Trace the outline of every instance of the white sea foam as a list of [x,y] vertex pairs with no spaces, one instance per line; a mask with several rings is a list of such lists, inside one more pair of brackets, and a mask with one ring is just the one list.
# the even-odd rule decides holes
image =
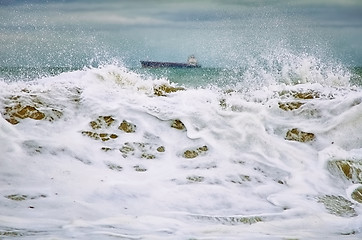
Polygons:
[[[287,238],[316,239],[320,238],[339,239],[344,236],[355,240],[362,236],[362,199],[353,194],[362,182],[362,122],[361,89],[333,83],[327,75],[320,77],[327,81],[303,81],[299,84],[274,83],[266,87],[246,92],[236,90],[182,88],[163,79],[150,79],[121,67],[111,66],[66,73],[53,77],[30,82],[0,83],[0,108],[2,112],[0,120],[0,236],[13,236],[25,239],[114,239],[280,239]],[[317,79],[308,67],[306,78]]]

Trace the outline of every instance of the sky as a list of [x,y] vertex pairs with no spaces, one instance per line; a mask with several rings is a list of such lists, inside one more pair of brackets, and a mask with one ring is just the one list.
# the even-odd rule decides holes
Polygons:
[[71,66],[94,65],[112,61],[121,62],[130,67],[138,67],[141,60],[175,61],[184,62],[190,54],[195,54],[204,66],[217,67],[230,67],[241,66],[252,59],[277,51],[286,51],[314,55],[328,61],[339,61],[347,65],[362,66],[362,0],[302,0],[298,1],[286,0],[188,0],[184,1],[172,0],[106,0],[102,1],[84,0],[43,1],[39,0],[0,0],[0,66]]

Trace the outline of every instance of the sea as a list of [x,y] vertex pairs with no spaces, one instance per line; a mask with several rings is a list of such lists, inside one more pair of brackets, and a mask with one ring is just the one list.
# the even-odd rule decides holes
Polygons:
[[[35,64],[22,64],[12,59],[13,63],[0,65],[0,239],[170,239],[189,240],[284,239],[362,239],[362,64],[348,64],[337,57],[322,57],[314,47],[300,50],[278,45],[271,55],[269,49],[253,56],[252,60],[235,65],[211,64],[198,55],[202,68],[141,68],[136,55],[120,55],[117,60],[82,63],[87,61],[50,64],[45,60],[37,60]],[[84,52],[71,51],[79,60]],[[17,2],[13,9],[22,8],[21,4]],[[239,51],[235,51],[237,58],[242,58]],[[26,8],[42,5],[36,1],[35,5]]]

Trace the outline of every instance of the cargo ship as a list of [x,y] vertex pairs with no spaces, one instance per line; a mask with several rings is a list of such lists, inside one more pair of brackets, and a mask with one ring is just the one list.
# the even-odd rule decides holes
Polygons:
[[183,63],[167,62],[146,61],[140,61],[143,68],[168,68],[166,67],[173,68],[199,68],[201,67],[197,62],[196,58],[193,55],[189,57],[187,63]]

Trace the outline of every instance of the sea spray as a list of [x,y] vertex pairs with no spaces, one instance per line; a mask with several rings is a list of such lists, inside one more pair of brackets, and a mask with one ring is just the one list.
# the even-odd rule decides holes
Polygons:
[[255,86],[257,88],[267,87],[276,84],[282,84],[291,85],[309,83],[318,83],[324,86],[348,86],[350,83],[351,74],[349,69],[348,69],[340,63],[335,63],[332,61],[326,61],[313,55],[306,53],[301,53],[283,48],[279,48],[274,51],[270,51],[249,59],[248,63],[242,67],[242,73],[244,81],[237,83],[248,88]]

